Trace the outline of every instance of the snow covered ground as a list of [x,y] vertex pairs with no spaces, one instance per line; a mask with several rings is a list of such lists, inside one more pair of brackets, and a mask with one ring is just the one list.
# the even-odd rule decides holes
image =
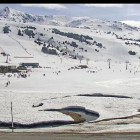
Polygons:
[[[22,37],[17,35],[16,23],[8,21],[8,23],[11,27],[12,32],[8,34],[3,34],[2,29],[6,22],[0,21],[0,51],[4,50],[6,53],[10,54],[11,61],[8,62],[11,64],[17,64],[23,62],[38,62],[42,68],[31,68],[32,72],[29,72],[30,76],[26,78],[19,78],[13,74],[9,79],[8,73],[5,75],[0,73],[0,121],[5,122],[11,122],[11,109],[10,107],[12,101],[13,105],[13,110],[14,122],[18,122],[22,124],[29,124],[43,121],[66,120],[74,120],[69,116],[58,112],[48,111],[38,111],[45,109],[59,109],[70,106],[80,106],[99,113],[99,117],[97,121],[106,119],[124,117],[139,114],[138,109],[140,109],[140,61],[138,58],[140,51],[139,47],[132,48],[137,51],[137,56],[131,56],[126,52],[133,47],[131,46],[126,46],[122,40],[117,40],[110,35],[100,35],[89,33],[91,30],[80,29],[67,27],[58,27],[56,28],[62,31],[70,31],[81,34],[87,34],[100,42],[104,42],[104,44],[107,48],[107,50],[101,50],[101,53],[92,52],[93,48],[90,46],[83,44],[83,46],[90,50],[83,55],[91,57],[87,69],[75,69],[67,70],[71,67],[76,66],[81,64],[86,65],[87,63],[85,59],[81,61],[73,59],[64,56],[61,63],[60,57],[52,55],[45,54],[40,51],[42,47],[34,43],[34,39],[30,39],[26,36]],[[102,122],[96,124],[94,121],[89,123],[88,122],[81,124],[62,126],[55,128],[45,128],[25,130],[19,129],[14,131],[66,131],[86,132],[123,131],[121,130],[132,131],[131,127],[137,131],[140,130],[139,124],[135,123],[135,121],[128,121],[126,125],[119,125],[111,120],[106,123]],[[37,27],[38,31],[45,33],[48,40],[52,35],[57,40],[63,41],[69,38],[50,33],[52,32],[43,31],[44,27],[47,29],[55,27],[53,26],[46,25],[30,24],[33,26]],[[119,95],[131,97],[132,98],[103,97],[77,96],[80,94],[92,94],[94,93],[101,93],[105,95]],[[0,54],[0,65],[5,64],[6,57],[5,57]],[[43,106],[33,108],[32,106],[38,104],[43,102]],[[109,70],[108,58],[111,58],[111,67]],[[15,58],[15,56],[26,57],[34,57],[32,58]],[[9,87],[5,86],[6,81],[10,81]],[[129,61],[127,71],[125,60]],[[2,131],[11,131],[7,129],[1,130]],[[23,25],[30,25],[28,22]],[[57,76],[57,71],[60,71]],[[122,35],[124,32],[118,34]],[[132,37],[138,37],[137,35]]]

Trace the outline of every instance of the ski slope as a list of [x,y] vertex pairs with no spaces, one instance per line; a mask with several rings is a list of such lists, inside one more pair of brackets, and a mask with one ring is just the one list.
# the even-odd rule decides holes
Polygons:
[[[8,74],[0,74],[0,100],[1,98],[0,107],[0,121],[5,122],[11,122],[10,105],[11,101],[13,104],[13,108],[14,122],[18,122],[22,124],[29,124],[44,121],[66,120],[70,121],[73,120],[70,116],[57,112],[49,111],[51,112],[40,111],[38,110],[49,109],[59,109],[70,106],[80,106],[93,111],[98,112],[100,116],[97,120],[108,119],[110,118],[123,117],[139,114],[138,110],[140,102],[139,98],[140,86],[140,59],[139,61],[140,49],[138,46],[130,45],[125,45],[124,41],[116,39],[112,34],[107,34],[103,32],[109,30],[105,27],[98,33],[95,32],[97,30],[66,27],[58,27],[50,25],[41,25],[33,23],[23,23],[19,25],[18,23],[10,22],[0,21],[0,51],[4,51],[10,55],[11,59],[8,64],[18,64],[22,62],[38,62],[42,68],[31,68],[32,72],[29,72],[30,76],[23,78],[12,75],[9,79]],[[77,48],[75,52],[84,56],[84,58],[81,62],[77,59],[72,59],[67,56],[63,56],[59,57],[56,55],[44,54],[41,50],[43,45],[40,46],[34,42],[33,38],[29,39],[28,35],[18,36],[18,26],[28,26],[30,25],[36,27],[38,32],[45,34],[44,38],[41,39],[48,45],[47,41],[53,36],[55,44],[58,41],[62,42],[67,40],[76,42],[78,46],[88,50],[87,52],[83,52]],[[100,52],[93,51],[98,47],[94,45],[93,46],[85,44],[71,38],[52,33],[50,29],[55,28],[61,31],[70,32],[91,36],[95,40],[102,43],[107,49],[100,49]],[[103,121],[96,126],[94,123],[85,123],[81,124],[81,129],[85,132],[91,132],[112,130],[116,127],[118,131],[121,130],[127,130],[132,131],[131,126],[134,122],[129,122],[126,129],[126,125],[119,126],[110,121],[106,124],[102,126]],[[80,94],[92,94],[94,93],[101,93],[107,95],[121,95],[130,97],[132,98],[99,97],[77,96]],[[80,131],[79,124],[76,125],[64,126],[59,127],[59,131],[67,132],[69,129]],[[89,66],[87,69],[75,69],[67,70],[70,68],[81,64]],[[10,26],[11,32],[5,35],[2,30],[6,23]],[[29,131],[50,131],[54,132],[58,130],[58,128],[51,128],[50,130],[46,128],[47,129],[42,129],[26,130]],[[124,29],[124,31],[116,31],[116,33],[122,36],[125,35],[129,38],[129,31]],[[5,64],[6,58],[7,57],[0,54],[0,65]],[[133,33],[130,37],[137,39],[139,35],[138,31],[133,31]],[[133,50],[138,53],[134,56],[128,54],[128,50]],[[33,109],[32,105],[42,103],[44,105]],[[108,59],[111,58],[111,67],[109,70]],[[10,85],[6,88],[5,83],[10,80]],[[129,61],[128,68],[126,71],[126,61]],[[140,131],[136,124],[135,130]],[[24,58],[15,58],[15,56],[22,57],[26,57]],[[71,45],[67,47],[72,51]],[[27,131],[22,129],[14,131]],[[99,130],[99,124],[103,128]],[[86,58],[91,60],[87,63]],[[3,131],[10,131],[9,128]],[[64,47],[63,43],[60,47]],[[60,58],[62,58],[62,63],[60,59]],[[82,24],[85,26],[86,23]],[[27,57],[33,57],[31,58],[26,58]],[[58,70],[60,73],[57,74]]]

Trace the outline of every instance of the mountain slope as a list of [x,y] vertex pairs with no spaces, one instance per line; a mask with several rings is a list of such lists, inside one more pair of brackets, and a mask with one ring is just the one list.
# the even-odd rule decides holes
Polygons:
[[[140,29],[130,26],[126,24],[114,21],[113,22],[97,19],[86,17],[68,17],[64,15],[60,15],[44,16],[31,15],[6,7],[0,11],[0,18],[1,16],[0,24],[0,28],[1,40],[0,47],[8,53],[9,53],[14,61],[14,56],[34,57],[35,61],[40,61],[46,59],[46,53],[42,53],[42,49],[44,42],[46,45],[45,47],[52,45],[48,48],[57,50],[58,54],[59,52],[58,60],[60,56],[65,57],[77,57],[77,61],[81,56],[85,61],[88,57],[91,61],[101,60],[106,62],[109,58],[115,61],[116,60],[125,62],[126,61],[139,61],[140,53],[140,42],[139,37],[140,33]],[[36,28],[35,30],[30,28],[27,29],[31,31],[35,34],[34,38],[30,37],[24,32],[28,27],[32,27]],[[10,26],[11,31],[7,34],[3,34],[3,27],[7,25]],[[18,32],[19,28],[23,32],[23,36],[18,36]],[[14,17],[18,22],[17,18],[21,20],[21,23],[13,21],[12,18]],[[131,55],[127,52],[132,51],[136,52],[136,55]],[[38,37],[42,44],[38,45],[37,42]],[[21,59],[15,60],[15,61],[20,63]],[[28,60],[26,59],[22,59],[23,62]],[[5,59],[1,55],[3,62]],[[52,41],[49,39],[53,37]],[[53,54],[49,56],[54,57]],[[43,19],[39,21],[39,18]],[[76,48],[74,44],[78,46]],[[33,61],[30,58],[29,61]],[[26,21],[24,24],[24,19]],[[83,38],[82,40],[79,38]]]
[[61,26],[81,28],[89,29],[90,27],[91,29],[98,28],[104,30],[112,30],[116,31],[127,30],[137,30],[140,28],[134,27],[133,27],[124,23],[119,22],[115,21],[111,22],[111,21],[102,20],[89,17],[73,17],[62,15],[35,15],[29,14],[19,11],[16,10],[8,7],[4,7],[4,8],[0,10],[0,18],[4,18],[2,19],[18,22],[20,21],[22,23],[30,22],[39,23],[45,25]]

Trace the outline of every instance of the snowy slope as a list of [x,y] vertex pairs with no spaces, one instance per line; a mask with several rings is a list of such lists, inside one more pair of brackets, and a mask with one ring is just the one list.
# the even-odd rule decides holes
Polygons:
[[[41,25],[33,24],[31,25],[37,28],[36,32],[42,33],[46,36],[40,36],[43,42],[49,43],[48,40],[52,37],[53,37],[54,45],[57,46],[59,41],[62,43],[63,41],[67,41],[72,42],[72,41],[76,42],[77,45],[78,43],[78,48],[75,49],[75,54],[77,53],[84,56],[84,60],[87,57],[91,59],[92,60],[106,60],[110,58],[114,60],[127,61],[125,60],[132,61],[139,61],[140,53],[140,51],[139,46],[133,45],[135,44],[129,45],[124,44],[128,41],[116,39],[115,35],[109,34],[104,33],[104,31],[100,31],[100,33],[96,33],[96,31],[88,29],[83,29],[67,27],[57,27],[57,29],[63,32],[72,32],[76,34],[83,35],[87,35],[93,38],[91,42],[95,41],[102,44],[105,48],[99,48],[98,46],[94,45],[87,45],[86,43],[82,43],[72,38],[69,38],[65,36],[60,36],[62,35],[52,33],[51,29],[56,27],[57,26],[53,26]],[[23,51],[22,55],[29,56],[31,52],[30,51],[31,47],[30,47],[27,45],[22,44],[21,42],[27,42],[28,45],[28,43],[34,48],[33,46],[37,46],[37,44],[33,42],[36,39],[31,38],[30,41],[27,35],[23,37],[17,35],[18,31],[18,27],[16,27],[14,23],[9,23],[7,24],[12,26],[10,27],[12,31],[8,34],[4,34],[3,35],[2,30],[6,23],[2,22],[1,23],[1,29],[2,37],[1,35],[2,40],[1,47],[3,47],[4,43],[6,46],[8,42],[9,44],[13,44],[12,46],[16,47],[13,43],[17,43],[19,47],[19,51],[17,49],[11,48],[18,52],[22,51]],[[136,39],[134,38],[138,39],[139,34],[138,31],[134,31],[133,35],[131,35],[131,38]],[[118,32],[119,35],[122,36],[125,34],[125,37],[130,38],[128,32]],[[67,45],[68,49],[72,52],[74,48],[71,46],[66,44],[64,45],[62,44],[59,46],[63,47]],[[43,45],[39,46],[35,48],[43,55],[41,51]],[[137,52],[137,54],[133,56],[128,53],[131,50]],[[24,48],[28,49],[28,46],[29,48],[29,54],[24,51]],[[21,24],[20,26],[28,26],[31,24],[27,23],[26,24]],[[87,52],[80,50],[81,46],[85,50],[87,50]],[[5,39],[9,41],[5,44]],[[9,48],[5,48],[8,53]],[[130,42],[134,43],[137,41],[129,41]],[[99,50],[99,52],[96,52],[95,49]],[[18,55],[15,52],[15,56]],[[37,38],[37,34],[35,37]],[[139,42],[136,43],[140,44]],[[19,26],[18,24],[16,25]]]
[[45,25],[62,26],[66,26],[80,28],[89,28],[94,29],[98,28],[102,30],[106,30],[108,31],[113,30],[117,31],[118,30],[124,30],[126,29],[131,31],[132,30],[137,30],[140,28],[134,27],[133,27],[124,23],[119,22],[115,21],[109,21],[97,19],[89,17],[72,17],[64,15],[34,15],[25,13],[8,7],[4,7],[3,9],[0,9],[0,18],[1,18],[5,20],[17,22],[25,22],[23,23],[30,22],[39,23]]
[[[42,68],[32,68],[29,77],[24,78],[12,75],[12,77],[8,77],[9,72],[6,75],[0,74],[0,100],[1,98],[0,107],[0,121],[7,122],[11,122],[10,109],[10,102],[13,101],[14,121],[24,124],[29,124],[43,121],[66,120],[74,120],[67,115],[62,114],[58,112],[40,112],[39,109],[49,109],[56,108],[58,109],[69,106],[81,106],[99,113],[99,120],[110,118],[129,116],[135,114],[139,114],[138,110],[140,102],[139,98],[140,86],[140,47],[134,43],[140,44],[138,40],[140,35],[140,29],[132,27],[122,23],[105,21],[97,19],[93,19],[86,17],[67,17],[63,15],[57,16],[46,16],[43,20],[42,25],[35,22],[18,23],[11,20],[15,14],[22,20],[26,14],[10,9],[10,13],[8,15],[8,7],[7,11],[1,10],[0,31],[0,52],[5,52],[10,55],[11,60],[8,64],[12,64],[24,62],[38,62]],[[40,40],[47,45],[52,44],[56,47],[66,50],[67,45],[68,52],[79,55],[83,55],[83,59],[80,63],[79,59],[72,59],[67,55],[56,55],[46,54],[41,51],[44,44],[39,45],[34,42],[38,37],[39,32],[43,34],[43,36],[39,36]],[[92,43],[95,41],[99,43],[102,43],[105,48],[100,48],[94,44],[90,45],[68,37],[53,33],[51,32],[54,28],[66,33],[73,33],[81,35],[87,35],[93,38],[93,40],[86,40]],[[29,38],[25,33],[23,37],[18,35],[19,27],[22,31],[25,26],[32,26],[37,28],[32,31],[36,34],[34,38]],[[79,96],[77,94],[92,94],[94,93],[101,93],[107,95],[121,95],[130,97],[132,98],[97,97]],[[80,64],[89,65],[87,69],[75,69],[67,70],[70,68]],[[67,44],[63,44],[64,41],[75,42],[78,46],[73,53],[74,47]],[[2,28],[7,25],[10,26],[11,32],[4,34]],[[6,56],[0,55],[0,65],[5,64]],[[36,108],[32,108],[33,104],[43,103],[43,106]],[[94,124],[86,124],[86,131],[90,130]],[[137,52],[136,55],[131,55],[127,52],[131,50]],[[11,84],[5,88],[5,83],[10,80]],[[108,59],[111,58],[111,67],[109,70]],[[128,68],[126,71],[126,61],[129,61]],[[116,35],[127,39],[117,39]],[[21,57],[32,57],[30,58],[16,58],[16,56]],[[129,46],[124,42],[130,42]],[[87,64],[86,58],[90,58]],[[54,25],[55,21],[59,26]],[[125,126],[120,129],[126,129],[126,126]],[[38,16],[33,16],[36,20]],[[7,16],[3,20],[2,16]],[[65,129],[70,129],[68,125]],[[75,127],[71,127],[72,131]],[[79,48],[84,48],[83,51]],[[44,20],[49,19],[47,22]],[[99,52],[95,51],[96,48]],[[58,75],[56,73],[60,71]],[[112,130],[114,127],[112,124]],[[49,38],[53,37],[53,39]],[[96,126],[94,126],[96,130]]]

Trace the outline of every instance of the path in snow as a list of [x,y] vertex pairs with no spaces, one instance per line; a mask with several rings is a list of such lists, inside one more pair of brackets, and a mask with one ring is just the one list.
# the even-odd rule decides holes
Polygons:
[[22,46],[20,42],[13,38],[9,35],[8,35],[11,39],[15,40],[25,51],[27,54],[31,55],[27,50],[27,49]]

